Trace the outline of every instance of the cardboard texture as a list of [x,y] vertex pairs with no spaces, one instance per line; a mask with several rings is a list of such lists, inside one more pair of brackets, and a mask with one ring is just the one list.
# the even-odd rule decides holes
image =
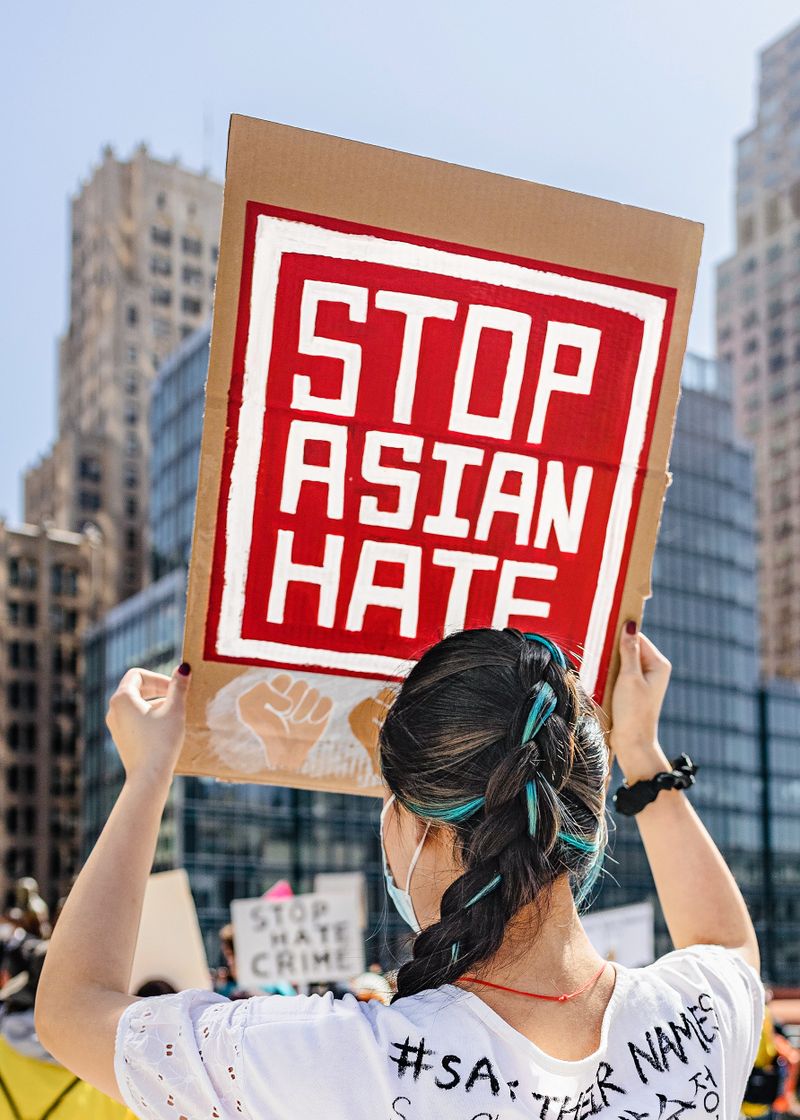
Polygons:
[[582,681],[606,705],[615,675],[619,619],[641,617],[668,475],[667,464],[702,233],[696,223],[526,182],[242,117],[232,117],[184,650],[194,674],[181,772],[363,794],[379,794],[375,735],[393,688],[424,649],[453,628],[514,625],[555,637],[581,664]]
[[167,980],[176,990],[195,989],[208,989],[212,987],[207,958],[187,873],[182,868],[152,875],[148,878],[129,988],[134,995],[144,983],[154,980]]

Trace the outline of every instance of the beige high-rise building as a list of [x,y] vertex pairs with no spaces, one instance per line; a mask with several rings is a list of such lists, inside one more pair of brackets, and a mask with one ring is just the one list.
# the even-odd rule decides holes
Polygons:
[[719,265],[717,277],[717,336],[719,357],[731,364],[734,381],[735,414],[738,431],[755,446],[762,667],[765,675],[800,678],[800,25],[761,52],[756,125],[737,140],[736,252]]
[[59,527],[78,531],[91,522],[100,528],[106,548],[104,602],[108,607],[137,591],[148,577],[147,513],[148,413],[150,386],[160,362],[210,315],[217,262],[222,187],[207,176],[153,158],[142,144],[129,161],[119,161],[109,147],[104,150],[102,161],[72,201],[69,324],[59,346],[57,439],[45,457],[26,473],[25,484],[25,520],[35,524],[47,519]]
[[8,906],[15,878],[34,875],[46,900],[51,903],[66,892],[80,859],[79,817],[77,811],[82,742],[80,719],[82,662],[81,635],[87,624],[97,617],[98,596],[103,583],[103,549],[96,532],[90,529],[80,534],[47,526],[24,525],[12,530],[0,518],[0,765],[3,774],[2,811],[0,818],[0,902]]

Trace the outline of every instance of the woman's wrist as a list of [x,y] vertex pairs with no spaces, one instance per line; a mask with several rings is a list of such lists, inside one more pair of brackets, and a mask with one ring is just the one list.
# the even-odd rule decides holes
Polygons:
[[615,757],[621,769],[626,782],[630,786],[640,781],[652,779],[656,774],[671,770],[671,765],[657,739],[646,745],[640,745],[630,749],[623,749],[615,748]]
[[164,771],[160,770],[138,770],[131,774],[126,774],[123,787],[131,796],[144,797],[152,803],[161,803],[162,809],[166,804],[172,783],[173,773]]

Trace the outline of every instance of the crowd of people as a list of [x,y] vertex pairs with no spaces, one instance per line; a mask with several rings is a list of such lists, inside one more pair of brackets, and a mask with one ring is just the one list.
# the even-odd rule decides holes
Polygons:
[[[26,877],[15,883],[14,903],[0,919],[0,1120],[98,1120],[132,1120],[132,1112],[74,1076],[55,1061],[39,1041],[34,1024],[34,1007],[37,988],[51,933],[60,909],[60,905],[52,916],[35,879]],[[227,924],[219,932],[219,965],[211,970],[210,981],[215,991],[236,1000],[264,994],[297,995],[297,991],[291,984],[271,985],[258,991],[244,990],[237,982],[233,927]],[[360,1000],[390,1001],[394,989],[391,977],[385,975],[379,963],[372,963],[367,971],[348,982],[312,986],[312,993],[332,992],[338,998],[350,993]],[[135,994],[142,997],[171,994],[175,989],[167,978],[153,977],[139,987]]]

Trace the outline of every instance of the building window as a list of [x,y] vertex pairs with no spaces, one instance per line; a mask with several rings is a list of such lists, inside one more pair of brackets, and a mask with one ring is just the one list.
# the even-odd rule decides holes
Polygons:
[[127,350],[127,362],[136,362],[138,355],[138,351],[136,345],[128,345]]
[[193,314],[199,314],[202,306],[201,300],[195,297],[185,296],[182,297],[181,307],[183,312]]
[[157,226],[151,226],[151,239],[154,244],[165,246],[170,246],[172,242],[172,232],[169,228]]
[[87,512],[95,512],[101,508],[101,498],[99,493],[95,491],[91,491],[81,490],[79,494],[79,506],[82,511]]
[[138,454],[140,450],[139,438],[135,432],[129,431],[126,436],[125,450],[126,454],[133,456]]
[[158,338],[169,338],[171,334],[171,324],[169,320],[158,318],[154,318],[152,321],[152,327],[154,336]]
[[211,259],[214,264],[216,264],[218,260],[219,256],[219,249],[217,245],[212,245],[210,251]]
[[166,208],[167,200],[166,194],[162,191],[158,193],[156,200],[156,204],[157,208],[162,210]]
[[79,477],[88,481],[97,482],[101,482],[101,467],[99,461],[93,457],[85,456],[80,458],[79,465]]
[[184,236],[182,239],[182,248],[184,253],[191,255],[201,255],[202,251],[202,243],[200,239]]
[[138,322],[138,308],[134,305],[128,305],[126,308],[126,323],[130,326],[135,326]]
[[135,467],[130,464],[126,466],[123,477],[124,485],[127,489],[134,489],[138,488],[139,482],[138,472]]
[[161,255],[152,255],[150,262],[150,271],[155,275],[169,276],[172,272],[172,262],[170,257]]
[[156,287],[151,290],[151,302],[156,305],[167,306],[171,305],[172,299],[172,294],[170,290],[165,288]]
[[77,622],[78,618],[77,611],[73,609],[66,609],[58,605],[54,605],[50,611],[50,624],[53,631],[58,632],[74,633],[77,629]]
[[196,328],[191,325],[183,324],[180,329],[180,334],[182,340],[193,334]]
[[36,562],[30,558],[20,557],[10,557],[8,563],[8,571],[9,583],[11,587],[32,590],[36,588],[38,580],[38,568]]
[[126,548],[129,550],[135,550],[138,546],[138,534],[136,529],[130,528],[126,532],[125,538],[126,542]]
[[775,373],[780,371],[786,366],[786,359],[784,354],[781,353],[771,356],[768,363],[769,373]]
[[138,410],[133,407],[128,407],[125,411],[125,422],[129,425],[135,425],[138,421],[139,417]]
[[136,372],[131,372],[126,376],[125,383],[125,390],[128,395],[136,395],[138,391],[138,378]]
[[78,569],[60,564],[54,564],[51,570],[51,589],[53,595],[62,595],[70,597],[74,597],[77,593],[78,589]]
[[136,516],[138,513],[138,503],[136,497],[127,497],[125,504],[125,508],[127,516],[132,517]]
[[201,268],[185,265],[182,270],[182,279],[185,284],[196,286],[202,286],[203,280],[203,273]]

